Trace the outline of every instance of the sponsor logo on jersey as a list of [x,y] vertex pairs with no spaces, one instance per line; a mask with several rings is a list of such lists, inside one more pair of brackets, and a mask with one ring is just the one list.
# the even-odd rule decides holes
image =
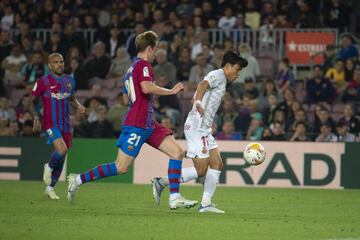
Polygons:
[[149,71],[148,67],[144,67],[143,70],[143,76],[145,77],[149,77]]
[[66,93],[51,93],[51,97],[56,99],[59,100],[63,99],[68,98],[70,97],[70,93],[64,92]]
[[72,87],[71,83],[68,83],[67,86],[69,91],[71,92],[72,91]]

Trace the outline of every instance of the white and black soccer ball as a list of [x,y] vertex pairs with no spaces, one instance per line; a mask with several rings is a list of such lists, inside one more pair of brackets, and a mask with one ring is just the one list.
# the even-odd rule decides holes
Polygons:
[[266,157],[266,153],[263,146],[259,143],[250,143],[245,147],[243,156],[246,162],[250,165],[258,165],[264,162],[264,161]]

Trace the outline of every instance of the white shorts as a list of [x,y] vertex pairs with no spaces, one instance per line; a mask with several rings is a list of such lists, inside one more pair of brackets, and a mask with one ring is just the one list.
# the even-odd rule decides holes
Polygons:
[[194,157],[203,158],[208,158],[209,156],[209,151],[218,147],[216,142],[212,134],[207,131],[202,130],[198,128],[199,119],[189,118],[187,118],[184,128],[184,132],[187,144],[187,152],[186,156],[190,158],[196,158]]

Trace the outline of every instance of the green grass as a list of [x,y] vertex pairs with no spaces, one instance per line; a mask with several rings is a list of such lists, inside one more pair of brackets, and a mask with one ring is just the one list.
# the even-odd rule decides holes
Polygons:
[[[54,201],[44,198],[42,194],[44,186],[41,182],[18,182],[0,181],[0,239],[115,239],[164,239],[168,240],[181,239],[270,239],[274,240],[285,239],[360,239],[360,190],[273,189],[269,188],[241,188],[219,187],[214,200],[220,208],[226,211],[225,215],[205,214],[198,214],[196,209],[169,211],[167,203],[168,194],[163,195],[161,206],[155,206],[152,199],[150,186],[108,183],[92,183],[82,186],[73,204],[67,204],[66,199],[66,183],[59,183],[57,191],[62,200]],[[182,187],[183,196],[193,199],[201,199],[202,187]]]

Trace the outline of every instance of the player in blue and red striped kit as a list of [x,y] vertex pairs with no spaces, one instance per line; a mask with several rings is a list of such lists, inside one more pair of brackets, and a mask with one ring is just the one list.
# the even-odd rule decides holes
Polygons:
[[[52,154],[49,162],[44,165],[44,169],[43,180],[47,186],[45,190],[45,195],[52,199],[59,199],[54,190],[55,185],[62,171],[64,162],[64,158],[68,150],[71,146],[70,106],[71,104],[80,109],[80,112],[85,113],[86,109],[78,102],[74,96],[75,90],[75,80],[69,75],[63,74],[64,68],[64,61],[62,55],[58,53],[49,54],[49,68],[51,72],[50,74],[44,76],[37,80],[33,87],[32,94],[35,98],[34,101],[37,102],[37,98],[40,96],[43,104],[43,130],[45,130],[48,140],[48,144],[52,144],[56,150]],[[34,116],[34,131],[39,131],[41,127],[39,120],[39,116],[32,103],[32,106],[31,110]]]
[[129,167],[138,154],[143,144],[146,143],[170,156],[168,168],[168,173],[170,193],[169,205],[171,209],[176,209],[180,207],[192,207],[196,205],[197,201],[187,200],[180,195],[179,190],[182,164],[182,160],[184,156],[184,151],[176,142],[171,131],[153,120],[153,95],[173,95],[184,89],[180,82],[171,89],[166,89],[155,85],[151,63],[154,59],[154,54],[157,49],[156,45],[158,40],[156,33],[149,31],[137,36],[135,41],[138,52],[137,58],[133,62],[124,77],[124,87],[123,92],[129,97],[129,110],[125,118],[123,125],[122,132],[116,144],[119,149],[116,161],[111,163],[100,165],[86,172],[79,174],[70,174],[68,178],[69,183],[68,190],[68,200],[72,203],[75,193],[81,184],[102,178],[126,173]]

